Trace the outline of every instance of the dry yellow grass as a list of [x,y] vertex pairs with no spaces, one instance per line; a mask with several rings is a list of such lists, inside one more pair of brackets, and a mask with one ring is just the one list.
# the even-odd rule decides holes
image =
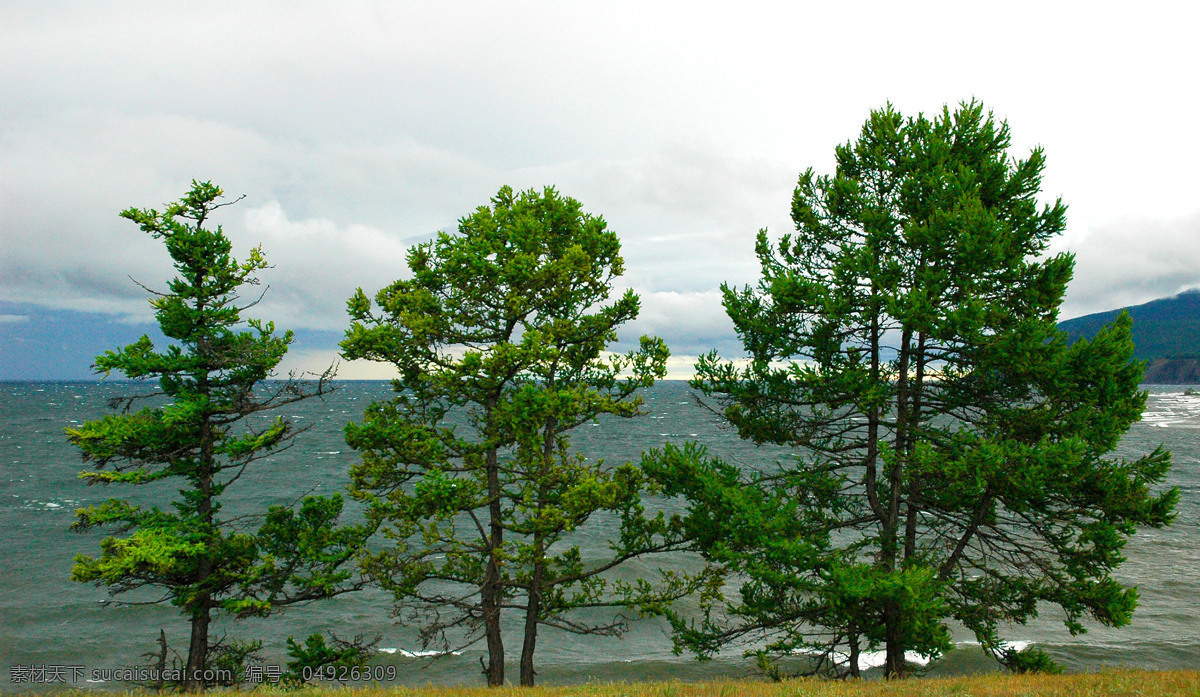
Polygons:
[[745,681],[689,683],[670,682],[618,684],[596,684],[526,689],[510,687],[489,690],[485,688],[405,687],[313,688],[291,691],[270,689],[258,690],[260,694],[285,695],[292,697],[1091,697],[1122,695],[1151,697],[1184,695],[1200,697],[1200,671],[1176,671],[1154,672],[1127,670],[1113,670],[1104,672],[1053,676],[996,674],[964,677],[914,679],[894,682],[876,681],[835,681],[804,679],[776,683]]

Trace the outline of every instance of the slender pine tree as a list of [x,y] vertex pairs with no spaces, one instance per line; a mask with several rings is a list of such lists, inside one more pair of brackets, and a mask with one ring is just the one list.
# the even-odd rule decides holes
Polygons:
[[[122,215],[165,244],[179,275],[151,300],[161,332],[172,343],[159,351],[147,335],[128,347],[96,357],[95,370],[107,376],[115,371],[132,380],[157,380],[157,392],[113,401],[114,414],[67,430],[67,437],[96,468],[79,475],[90,484],[119,486],[168,481],[178,485],[178,498],[148,507],[117,498],[77,511],[73,530],[84,531],[103,525],[118,532],[102,540],[100,557],[77,556],[71,578],[107,587],[113,595],[145,587],[162,589],[162,600],[178,607],[191,626],[183,690],[200,692],[212,683],[205,673],[219,664],[213,649],[232,645],[214,642],[209,631],[216,612],[242,617],[265,616],[284,606],[334,595],[359,587],[351,563],[368,530],[361,526],[338,526],[342,497],[305,497],[298,509],[280,507],[228,516],[222,509],[222,496],[254,462],[287,448],[301,431],[288,418],[249,418],[330,391],[330,372],[310,382],[268,382],[292,341],[291,331],[276,336],[273,324],[243,319],[238,291],[257,284],[255,274],[268,266],[257,247],[245,262],[236,261],[222,229],[205,227],[223,192],[211,183],[194,182],[187,195],[163,211],[128,209]],[[134,403],[150,398],[149,406],[134,410]]]

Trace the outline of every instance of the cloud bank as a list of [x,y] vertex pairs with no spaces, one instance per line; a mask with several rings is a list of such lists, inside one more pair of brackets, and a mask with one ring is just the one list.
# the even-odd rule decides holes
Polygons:
[[628,333],[659,333],[679,356],[738,347],[718,301],[720,283],[751,284],[758,274],[752,239],[758,228],[787,232],[791,191],[800,170],[830,171],[834,146],[855,137],[869,110],[890,102],[908,114],[978,97],[1012,125],[1017,158],[1037,145],[1046,149],[1045,200],[1061,196],[1069,206],[1069,232],[1057,247],[1078,254],[1064,317],[1135,303],[1200,285],[1192,163],[1200,158],[1200,131],[1192,127],[1200,93],[1186,88],[1200,53],[1191,34],[1196,11],[1156,2],[1126,13],[1080,13],[1029,2],[996,8],[932,2],[919,11],[884,1],[815,7],[756,4],[693,8],[626,2],[589,5],[540,2],[427,4],[353,1],[329,5],[301,2],[100,5],[49,1],[0,5],[0,301],[50,309],[95,312],[134,322],[150,319],[145,293],[129,279],[158,288],[172,275],[160,246],[116,215],[127,206],[154,207],[179,198],[193,178],[213,181],[242,201],[218,217],[240,254],[261,243],[275,268],[262,275],[270,290],[258,310],[283,326],[330,332],[345,327],[344,301],[356,286],[371,292],[404,273],[404,251],[486,203],[503,184],[522,189],[553,185],[605,219],[622,240],[627,272],[621,283],[642,295],[644,312]]

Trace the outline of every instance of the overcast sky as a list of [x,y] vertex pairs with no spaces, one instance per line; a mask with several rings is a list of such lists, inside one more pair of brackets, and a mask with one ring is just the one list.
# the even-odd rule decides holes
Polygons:
[[[869,111],[890,101],[906,115],[977,97],[1011,126],[1018,158],[1040,143],[1048,158],[1043,193],[1069,204],[1069,230],[1059,246],[1078,255],[1063,318],[1146,301],[1200,285],[1200,198],[1196,10],[1179,3],[1092,4],[1080,15],[1077,3],[822,3],[482,2],[24,2],[0,3],[0,300],[14,304],[0,322],[19,323],[21,307],[102,312],[133,320],[148,320],[147,295],[129,279],[160,287],[172,273],[162,246],[116,215],[127,206],[157,207],[184,194],[192,178],[212,181],[243,200],[218,217],[241,255],[260,242],[274,268],[262,275],[270,290],[257,313],[283,327],[340,331],[347,325],[344,302],[357,285],[371,293],[402,274],[404,249],[483,205],[505,183],[519,189],[553,185],[605,219],[622,240],[627,272],[622,281],[642,296],[642,317],[622,333],[623,342],[657,332],[674,350],[673,377],[683,376],[696,353],[737,345],[720,305],[718,285],[754,282],[753,236],[760,227],[787,233],[791,192],[801,169],[831,170],[833,147],[856,136]],[[292,365],[315,365],[333,359],[333,347],[296,354]],[[367,376],[371,371],[348,366],[342,376]]]

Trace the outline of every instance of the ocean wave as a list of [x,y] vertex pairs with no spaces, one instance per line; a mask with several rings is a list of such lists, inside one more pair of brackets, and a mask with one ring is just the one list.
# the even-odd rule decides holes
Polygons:
[[[886,664],[886,650],[859,653],[859,670],[867,670],[882,667]],[[912,664],[922,666],[928,665],[932,659],[927,655],[908,650],[905,654],[905,662]],[[1001,642],[1003,648],[1019,652],[1030,646],[1031,642],[1023,640]],[[835,664],[839,666],[847,665],[850,660],[849,654],[839,651],[834,651],[831,655]],[[804,648],[795,650],[791,653],[798,655],[819,655],[824,651],[813,649]],[[956,642],[955,647],[970,646],[980,646],[979,642],[972,641]]]
[[[1024,650],[1030,646],[1033,642],[1024,640],[1014,640],[1012,641],[1002,641],[1000,645],[1003,648],[1019,652]],[[980,642],[974,641],[962,641],[955,644],[956,647],[973,646],[981,646]]]
[[463,652],[457,651],[449,651],[427,650],[412,651],[390,647],[378,648],[379,653],[394,654],[398,653],[402,656],[408,658],[426,658],[446,655],[457,656],[461,656]]
[[63,499],[56,501],[46,501],[34,499],[29,499],[22,507],[28,509],[37,509],[51,511],[55,511],[62,510],[66,507],[73,507],[78,505],[79,501],[75,499]]

